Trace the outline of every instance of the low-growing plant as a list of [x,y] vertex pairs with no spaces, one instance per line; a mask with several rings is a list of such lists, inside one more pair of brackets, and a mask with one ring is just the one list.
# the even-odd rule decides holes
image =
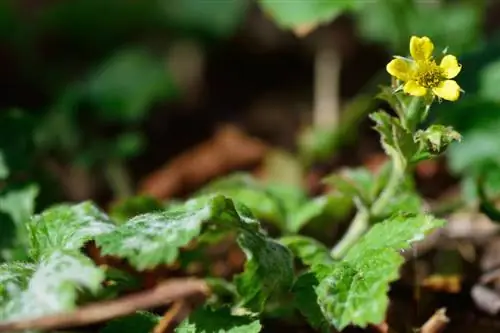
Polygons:
[[[422,128],[432,105],[442,100],[457,101],[461,91],[454,79],[462,69],[456,58],[444,51],[439,60],[434,55],[434,45],[428,37],[411,37],[409,58],[396,56],[387,66],[393,84],[383,88],[378,96],[389,104],[394,114],[382,110],[370,114],[390,161],[375,173],[362,168],[346,170],[329,176],[324,180],[331,186],[329,192],[319,197],[309,199],[303,189],[261,183],[247,175],[234,175],[210,184],[183,203],[165,204],[143,197],[115,206],[109,216],[90,202],[54,206],[31,218],[17,216],[14,247],[22,247],[30,257],[24,261],[14,261],[8,256],[3,256],[4,263],[0,265],[0,318],[4,321],[19,321],[75,310],[83,304],[116,297],[133,285],[126,272],[149,272],[161,268],[185,267],[205,256],[214,244],[235,241],[247,259],[240,272],[232,273],[225,280],[216,274],[202,273],[212,294],[176,328],[176,332],[261,332],[265,319],[280,317],[287,321],[299,312],[316,331],[342,330],[349,325],[364,326],[383,323],[389,301],[388,294],[390,283],[397,279],[404,260],[400,253],[445,223],[425,211],[411,179],[412,169],[421,161],[434,158],[444,152],[451,142],[460,140],[460,135],[450,127],[435,124]],[[345,210],[346,201],[352,202],[356,210],[355,216],[341,240],[331,248],[316,239],[300,233],[304,226],[322,221],[319,225],[332,224],[338,216],[337,206]],[[105,332],[149,332],[162,320],[153,312],[138,312],[128,317],[111,321],[101,330]],[[130,267],[106,265],[98,263],[103,257],[124,260]],[[8,212],[10,198],[0,197],[0,210]],[[90,245],[99,250],[99,256],[88,255]],[[269,224],[278,237],[270,237]],[[8,174],[7,166],[2,166],[0,172]]]

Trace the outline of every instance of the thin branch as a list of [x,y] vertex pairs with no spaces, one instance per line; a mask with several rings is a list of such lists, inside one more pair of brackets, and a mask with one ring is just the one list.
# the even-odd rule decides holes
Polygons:
[[34,319],[0,323],[0,332],[11,332],[31,329],[46,330],[51,330],[61,328],[83,326],[104,321],[134,313],[139,310],[147,309],[167,304],[177,300],[186,298],[201,294],[207,295],[210,291],[207,285],[203,280],[195,279],[172,279],[160,284],[154,288],[115,300],[96,303],[84,306],[73,312],[46,316]]
[[333,37],[328,30],[323,30],[323,34],[319,40],[315,56],[314,83],[314,100],[313,121],[314,127],[335,128],[338,126],[340,118],[340,106],[339,87],[341,64],[341,58]]

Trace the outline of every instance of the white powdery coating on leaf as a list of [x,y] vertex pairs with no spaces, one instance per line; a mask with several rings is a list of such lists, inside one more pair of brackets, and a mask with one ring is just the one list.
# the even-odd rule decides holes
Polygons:
[[52,208],[39,215],[36,215],[32,220],[32,232],[34,240],[37,241],[33,245],[40,254],[47,250],[54,249],[77,250],[81,248],[86,241],[90,240],[99,235],[111,232],[115,229],[114,224],[110,221],[109,217],[88,201],[77,205],[67,206],[60,206]]
[[[187,215],[179,219],[173,219],[166,221],[164,217],[151,214],[145,214],[132,219],[127,224],[130,229],[137,229],[137,235],[122,240],[122,248],[127,249],[136,249],[142,252],[148,252],[156,250],[165,244],[175,243],[179,238],[180,234],[188,230],[195,230],[199,228],[202,221],[209,219],[211,214],[210,206]],[[161,235],[161,243],[157,243],[151,242],[153,238],[157,238]]]
[[82,286],[94,292],[99,289],[101,283],[104,279],[104,272],[95,266],[89,258],[85,257],[79,253],[68,253],[57,251],[43,259],[31,278],[27,288],[14,298],[4,307],[3,315],[4,319],[12,320],[34,318],[39,316],[61,312],[73,309],[76,304],[77,292]]

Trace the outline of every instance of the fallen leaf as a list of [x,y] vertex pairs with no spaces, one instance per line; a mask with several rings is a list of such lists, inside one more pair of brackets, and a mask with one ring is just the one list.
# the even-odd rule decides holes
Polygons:
[[213,178],[233,171],[250,167],[260,163],[265,155],[267,148],[263,142],[248,136],[236,127],[231,125],[227,125],[220,128],[211,139],[182,154],[172,161],[140,182],[139,193],[149,195],[161,199],[167,199],[195,189]]

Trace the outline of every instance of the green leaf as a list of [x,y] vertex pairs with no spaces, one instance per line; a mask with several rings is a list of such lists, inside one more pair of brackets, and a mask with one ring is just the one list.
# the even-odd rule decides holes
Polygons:
[[0,264],[0,305],[2,306],[8,302],[11,299],[18,296],[22,291],[26,289],[28,285],[29,277],[32,275],[36,268],[36,264],[21,262],[10,262],[8,263]]
[[177,94],[173,79],[161,60],[155,58],[143,49],[131,49],[119,51],[98,68],[95,72],[91,74],[87,82],[81,87],[83,95],[96,107],[97,116],[104,120],[114,122],[118,121],[125,122],[131,122],[141,120],[152,105],[160,99],[171,97]]
[[448,159],[451,170],[455,173],[465,173],[472,174],[480,172],[485,166],[500,165],[500,139],[498,135],[500,128],[500,119],[487,125],[478,126],[464,134],[463,141],[459,144],[451,145],[448,151]]
[[214,310],[204,307],[197,310],[193,313],[175,329],[175,333],[257,333],[261,331],[261,325],[259,321],[247,316],[237,316],[230,313],[229,309],[223,308]]
[[264,185],[257,182],[253,177],[248,174],[242,173],[237,173],[226,177],[218,179],[212,182],[202,189],[199,193],[203,195],[211,193],[221,194],[243,204],[250,209],[255,217],[260,220],[272,223],[282,230],[286,229],[286,209],[279,197],[275,195],[272,191],[267,190]]
[[293,233],[296,233],[306,225],[314,222],[315,221],[321,220],[329,224],[337,218],[344,216],[349,212],[352,206],[351,203],[351,198],[339,193],[335,192],[316,197],[311,199],[290,214],[287,223],[287,230]]
[[323,332],[330,332],[330,324],[323,314],[321,309],[319,306],[315,289],[318,284],[318,280],[315,274],[309,272],[299,276],[292,289],[292,292],[294,296],[294,305],[307,320],[314,329]]
[[412,158],[417,151],[417,146],[414,142],[412,134],[403,127],[398,118],[390,116],[389,114],[384,111],[380,111],[370,114],[370,118],[376,123],[375,130],[379,132],[381,136],[381,143],[386,153],[394,159],[404,168]]
[[397,251],[408,249],[413,242],[421,240],[432,230],[443,225],[444,221],[425,214],[408,214],[404,215],[397,215],[374,226],[349,250],[343,260],[335,264],[327,275],[323,272],[316,290],[318,301],[323,313],[339,331],[351,324],[366,328],[367,324],[377,324],[383,321],[388,303],[387,293],[389,289],[389,284],[398,278],[398,272],[403,260]]
[[143,311],[139,311],[132,315],[127,316],[122,318],[115,319],[106,324],[106,325],[103,329],[98,332],[102,333],[147,333],[152,332],[154,328],[158,323],[162,317]]
[[352,199],[356,198],[361,201],[364,205],[368,206],[374,199],[377,194],[375,191],[375,177],[367,168],[357,168],[355,169],[345,169],[338,173],[328,176],[325,180],[325,182],[333,187],[335,191],[339,192],[348,198]]
[[11,190],[0,197],[0,210],[10,216],[18,228],[24,230],[25,224],[30,218],[34,212],[35,206],[35,199],[38,194],[39,190],[36,185],[30,185],[21,189]]
[[339,331],[352,324],[365,328],[369,324],[378,324],[383,321],[388,303],[387,293],[389,289],[389,283],[398,278],[399,266],[403,263],[403,259],[395,252],[387,248],[383,248],[372,251],[355,262],[345,261],[334,265],[331,274],[321,280],[316,290],[318,301],[323,313]]
[[75,250],[79,250],[87,241],[91,240],[98,235],[110,232],[114,229],[114,224],[110,221],[109,217],[90,202],[85,202],[75,205],[61,205],[53,207],[34,217],[28,226],[30,231],[31,251],[33,258],[38,259],[42,254],[55,249]]
[[452,127],[440,125],[432,125],[424,130],[420,130],[415,133],[415,142],[420,144],[420,149],[419,154],[427,154],[431,156],[437,156],[445,151],[452,142],[461,142],[461,135],[452,128]]
[[[186,245],[202,233],[202,227],[211,228],[210,223],[216,220],[212,227],[219,227],[227,230],[243,224],[231,201],[221,196],[216,197],[189,200],[185,205],[174,210],[143,214],[129,220],[118,227],[111,232],[101,235],[96,238],[97,245],[101,247],[102,255],[111,255],[126,258],[134,266],[140,270],[154,267],[160,264],[171,264],[177,259],[180,248]],[[256,228],[256,224],[246,226],[250,228]]]
[[30,185],[23,188],[17,189],[7,189],[6,193],[0,196],[0,211],[7,215],[0,215],[0,220],[2,231],[2,237],[0,237],[0,249],[2,258],[8,261],[27,258],[27,250],[29,242],[26,225],[34,212],[35,206],[35,199],[38,194],[38,187],[34,185]]
[[174,31],[181,31],[190,32],[195,31],[207,34],[211,37],[217,37],[222,38],[227,37],[234,33],[243,22],[249,5],[249,1],[208,1],[188,0],[161,0],[160,5],[166,17],[164,19],[174,26]]
[[265,303],[270,296],[279,294],[287,291],[292,286],[294,271],[292,256],[290,250],[277,242],[261,235],[243,230],[238,239],[238,243],[246,255],[247,259],[243,273],[235,277],[235,282],[238,292],[241,297],[241,305],[247,307],[256,312],[262,311]]
[[317,263],[330,263],[332,260],[330,256],[328,248],[323,244],[312,238],[307,237],[299,235],[293,236],[286,236],[281,238],[280,242],[289,248],[297,258],[298,258],[306,265],[312,266]]
[[346,11],[354,8],[358,2],[351,0],[320,0],[298,1],[289,2],[285,1],[267,0],[260,0],[260,4],[264,11],[268,14],[283,28],[296,28],[302,25],[317,25],[331,21]]
[[137,269],[142,270],[160,265],[173,263],[178,257],[180,249],[205,232],[238,232],[238,242],[247,256],[247,261],[244,272],[236,278],[242,305],[260,311],[264,303],[271,294],[285,290],[290,287],[293,279],[293,271],[292,254],[287,248],[267,237],[261,232],[259,223],[251,216],[251,212],[245,207],[221,195],[212,195],[189,200],[182,206],[178,206],[174,209],[163,212],[143,214],[134,218],[119,226],[111,232],[97,236],[96,241],[103,255],[111,255],[127,259]]
[[[379,43],[383,43],[389,46],[394,54],[407,55],[410,35],[427,36],[434,42],[438,49],[448,46],[456,55],[476,45],[480,36],[482,15],[480,2],[460,3],[444,3],[439,7],[428,6],[424,3],[411,1],[389,0],[382,3],[368,2],[355,13],[358,29],[363,38]],[[447,20],[440,20],[442,16],[447,16]],[[395,26],[399,29],[391,28]]]
[[9,170],[5,160],[3,152],[0,149],[0,180],[2,180],[6,179],[9,175]]
[[500,83],[500,60],[496,61],[485,66],[485,67],[480,73],[480,87],[479,94],[482,98],[496,102],[500,102],[500,97],[499,99],[498,93],[495,93],[496,89]]
[[11,264],[6,264],[0,269],[0,273],[4,280],[8,276],[7,280],[10,285],[7,289],[9,293],[7,301],[1,303],[0,318],[4,320],[16,320],[33,318],[49,314],[58,313],[75,309],[77,305],[78,296],[83,288],[95,293],[101,288],[101,283],[104,279],[105,275],[103,271],[95,266],[91,260],[80,253],[75,251],[61,251],[57,250],[44,256],[34,267],[21,265],[17,263]]

